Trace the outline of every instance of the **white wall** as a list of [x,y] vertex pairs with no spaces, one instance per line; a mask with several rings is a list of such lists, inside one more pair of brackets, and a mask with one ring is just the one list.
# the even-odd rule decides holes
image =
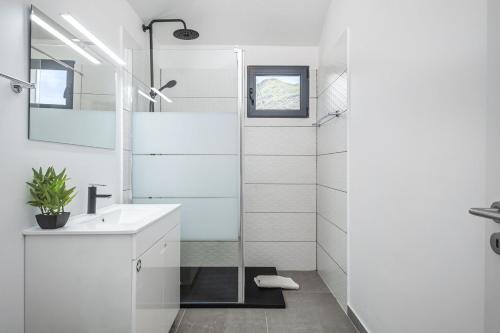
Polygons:
[[343,309],[347,310],[347,284],[348,278],[347,255],[347,239],[348,235],[347,208],[348,199],[347,176],[348,169],[347,164],[349,147],[347,140],[349,111],[348,110],[348,72],[347,59],[348,37],[347,31],[336,41],[331,41],[335,45],[332,49],[335,61],[324,63],[320,62],[318,70],[318,99],[317,118],[320,119],[329,113],[338,112],[343,113],[338,117],[331,117],[325,118],[317,129],[317,256],[317,271],[325,283],[330,289]]
[[243,48],[245,52],[245,66],[256,65],[310,65],[310,107],[309,118],[284,119],[276,118],[247,118],[245,114],[244,120],[243,181],[244,212],[245,266],[276,266],[278,270],[316,270],[316,227],[315,223],[316,201],[315,185],[316,181],[316,128],[312,126],[316,119],[316,87],[317,47],[278,47],[248,46]]
[[485,30],[486,14],[484,0],[365,1],[359,0],[334,0],[328,14],[320,49],[320,59],[324,62],[331,60],[333,43],[346,28],[350,28],[350,66],[351,90],[349,170],[350,174],[349,239],[349,286],[348,303],[370,332],[390,333],[403,332],[483,332],[484,247],[484,224],[467,214],[468,207],[484,204],[485,134],[484,90]]
[[[4,213],[0,225],[0,258],[2,265],[0,282],[0,332],[23,332],[23,240],[21,230],[34,224],[35,210],[28,207],[25,203],[28,199],[25,183],[31,176],[31,167],[54,165],[58,169],[66,167],[71,178],[71,183],[78,187],[79,194],[68,210],[75,214],[84,212],[86,208],[86,188],[89,183],[104,183],[110,186],[105,190],[115,196],[109,201],[100,201],[101,206],[118,200],[120,190],[119,153],[115,151],[30,141],[28,139],[28,92],[16,96],[10,89],[8,81],[0,79],[0,154],[2,163],[0,179],[0,210]],[[124,24],[137,39],[144,38],[140,29],[140,22],[125,0],[105,1],[60,1],[40,0],[32,2],[50,16],[57,17],[60,12],[70,11],[86,22],[91,22],[93,30],[115,49],[120,48],[120,25]],[[19,0],[0,0],[0,42],[2,49],[0,56],[0,71],[24,79],[28,78],[28,8],[26,2]]]

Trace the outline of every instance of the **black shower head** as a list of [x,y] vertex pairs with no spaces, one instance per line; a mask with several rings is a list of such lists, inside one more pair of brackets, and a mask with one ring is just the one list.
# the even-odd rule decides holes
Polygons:
[[195,39],[199,37],[199,33],[196,31],[191,29],[187,29],[187,27],[185,21],[181,19],[156,19],[151,21],[148,25],[143,24],[142,27],[143,31],[148,31],[149,29],[150,35],[150,43],[152,40],[152,28],[154,23],[158,23],[165,22],[163,23],[173,22],[177,22],[182,24],[184,28],[176,30],[173,32],[173,36],[179,39],[184,40],[191,40]]
[[162,91],[166,88],[170,88],[174,87],[177,83],[176,80],[171,80],[169,81],[164,85],[158,90]]
[[173,34],[173,36],[179,39],[184,40],[193,40],[199,37],[199,33],[196,31],[191,29],[183,28],[184,29],[179,29],[174,31]]
[[166,88],[170,88],[174,87],[177,83],[176,80],[171,80],[169,81],[159,89],[162,90]]

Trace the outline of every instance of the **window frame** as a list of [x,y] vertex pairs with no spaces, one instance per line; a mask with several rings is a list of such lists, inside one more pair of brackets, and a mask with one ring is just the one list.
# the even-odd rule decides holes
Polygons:
[[[66,72],[66,88],[68,91],[69,96],[66,99],[66,104],[53,104],[35,103],[31,103],[31,106],[39,108],[43,108],[64,109],[73,110],[74,80],[74,71],[70,70],[71,69],[65,67],[53,60],[49,59],[31,59],[31,69],[40,70],[60,70]],[[60,60],[72,68],[75,66],[75,61],[71,60]]]
[[[309,118],[309,66],[247,66],[247,118]],[[256,110],[256,76],[266,76],[264,75],[277,76],[300,76],[300,109],[298,110],[287,109],[283,110],[275,109],[269,110]]]

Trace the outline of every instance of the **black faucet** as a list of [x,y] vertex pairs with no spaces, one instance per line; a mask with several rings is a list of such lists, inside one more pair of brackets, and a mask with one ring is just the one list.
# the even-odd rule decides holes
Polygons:
[[103,187],[107,185],[91,184],[88,188],[88,205],[87,214],[96,214],[96,199],[99,198],[109,198],[113,195],[109,194],[97,194],[97,186]]

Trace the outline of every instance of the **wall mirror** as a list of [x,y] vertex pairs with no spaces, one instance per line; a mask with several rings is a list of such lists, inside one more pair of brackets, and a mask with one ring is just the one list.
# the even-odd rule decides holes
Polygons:
[[95,46],[79,36],[75,36],[35,7],[31,7],[30,63],[30,79],[37,87],[30,92],[29,109],[29,139],[35,140],[111,149],[115,148],[116,94],[116,71],[114,66],[101,57]]

